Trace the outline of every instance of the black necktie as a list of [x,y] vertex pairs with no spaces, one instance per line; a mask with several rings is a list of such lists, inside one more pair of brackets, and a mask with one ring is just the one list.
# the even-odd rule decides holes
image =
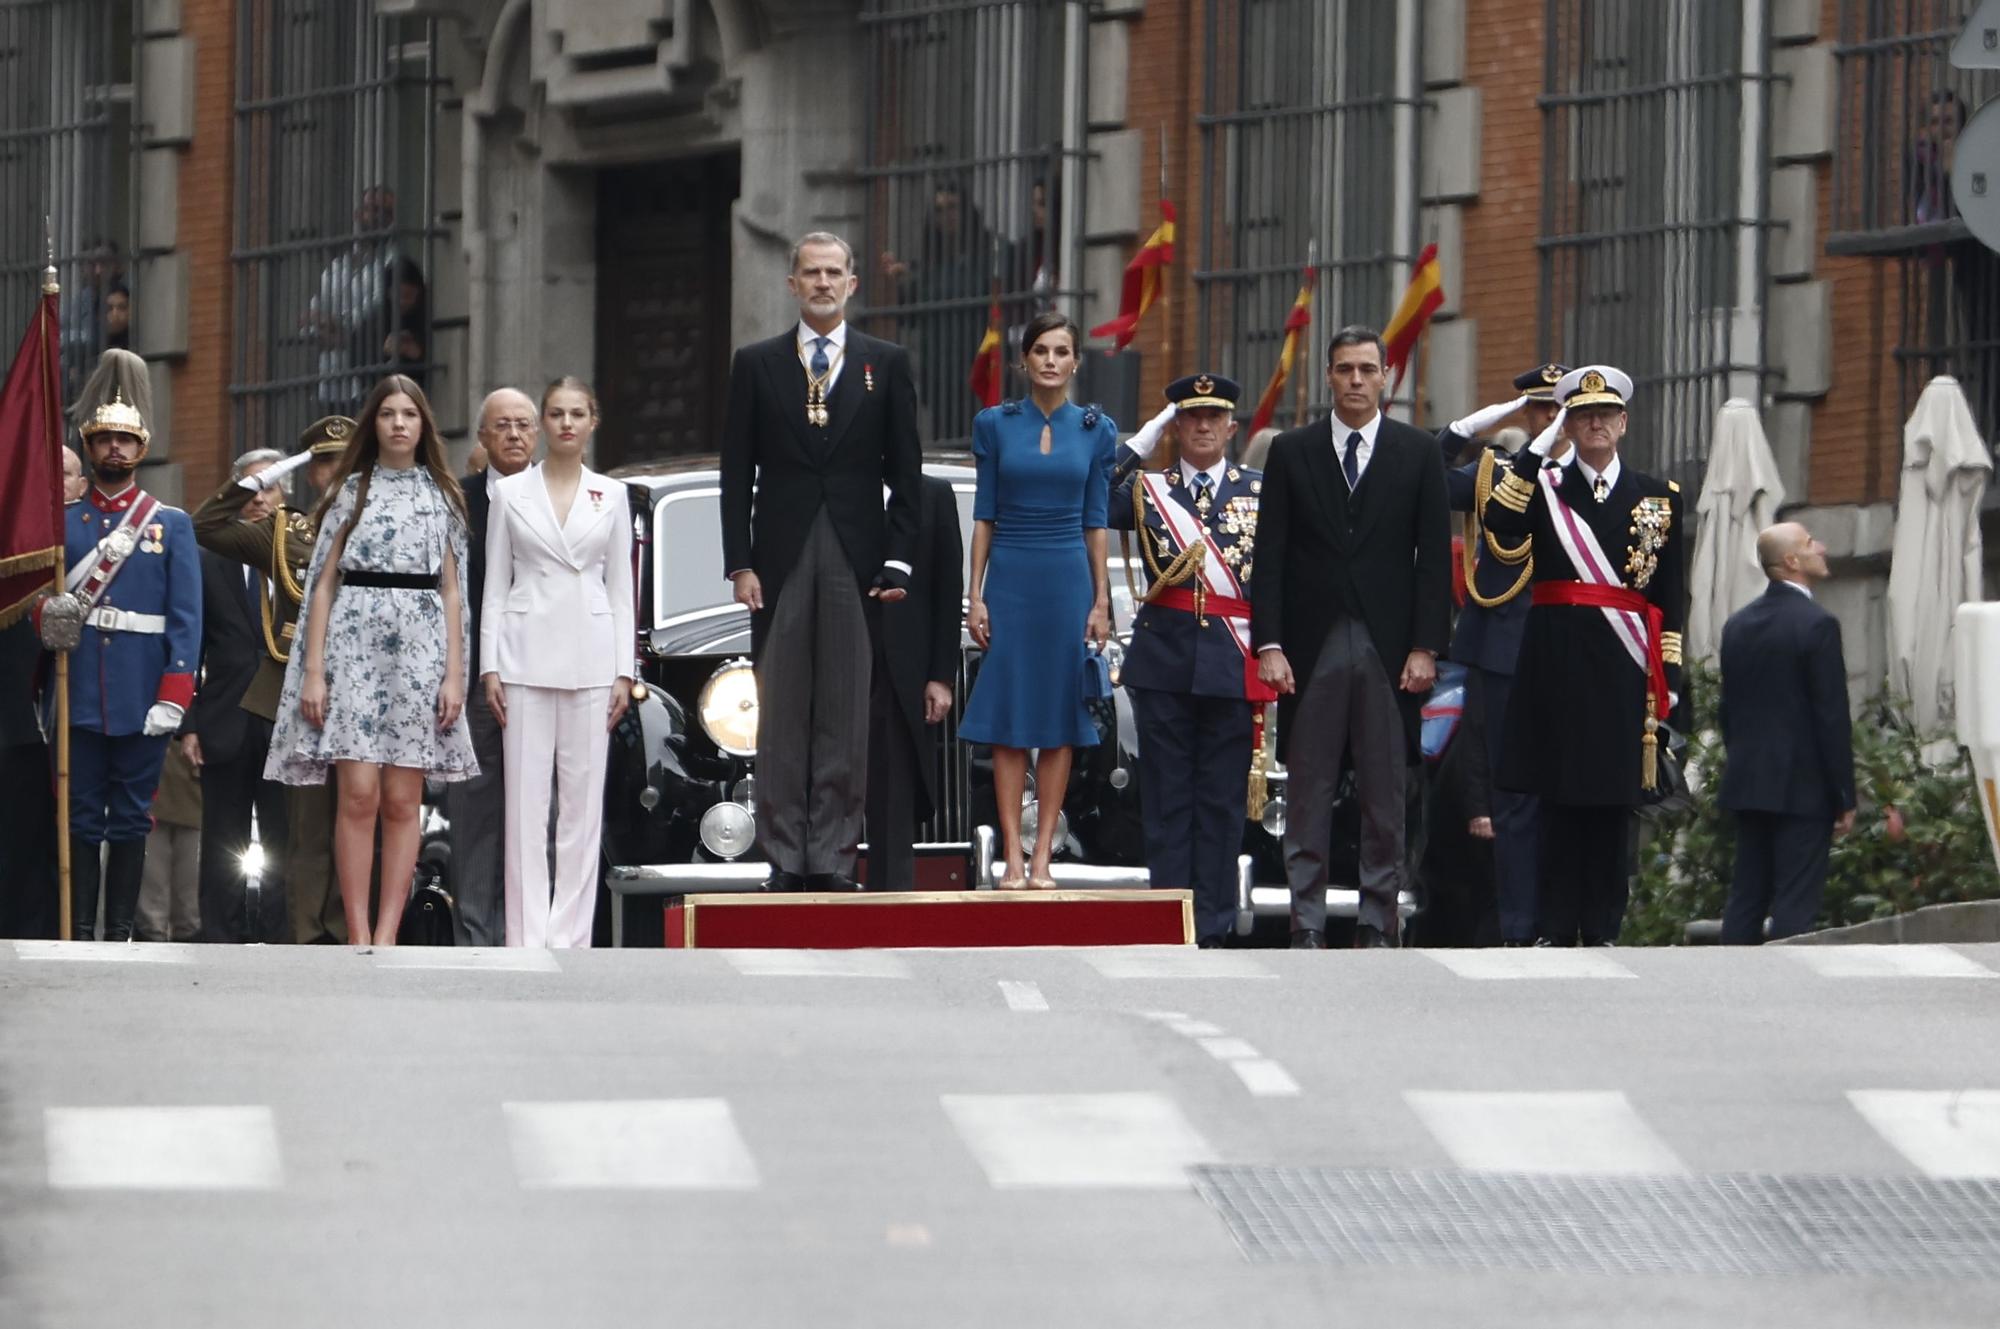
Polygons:
[[1361,434],[1357,431],[1350,433],[1342,459],[1342,467],[1348,485],[1351,491],[1358,485],[1359,473],[1359,461],[1358,454],[1362,439]]

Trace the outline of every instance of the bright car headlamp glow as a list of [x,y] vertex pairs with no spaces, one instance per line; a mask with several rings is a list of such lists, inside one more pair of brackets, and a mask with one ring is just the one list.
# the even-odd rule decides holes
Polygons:
[[240,859],[240,868],[244,879],[261,879],[265,864],[265,855],[260,843],[253,842],[243,852]]
[[731,802],[722,802],[712,806],[703,815],[699,825],[699,837],[705,849],[715,857],[733,860],[749,850],[754,840],[755,828],[754,816],[744,806]]
[[749,659],[737,658],[724,663],[709,678],[700,692],[697,709],[702,729],[723,753],[741,757],[753,756],[757,748],[759,707],[756,679]]

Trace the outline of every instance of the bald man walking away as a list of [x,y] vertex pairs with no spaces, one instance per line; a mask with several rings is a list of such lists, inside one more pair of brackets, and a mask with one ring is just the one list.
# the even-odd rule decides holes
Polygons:
[[[466,716],[480,772],[447,790],[455,916],[455,941],[462,946],[501,946],[506,944],[500,838],[504,808],[503,755],[500,726],[486,704],[482,688],[474,688],[466,700]],[[470,529],[468,583],[472,621],[468,648],[472,654],[470,678],[479,679],[484,671],[478,652],[488,518],[493,488],[501,478],[524,471],[533,459],[539,437],[539,411],[534,400],[514,388],[501,388],[489,394],[480,411],[477,439],[489,459],[486,469],[461,478]]]
[[1722,927],[1722,943],[1752,945],[1773,939],[1809,931],[1818,916],[1827,873],[1831,838],[1852,829],[1856,800],[1846,675],[1838,619],[1815,602],[1813,587],[1829,575],[1825,548],[1799,523],[1782,523],[1760,532],[1756,551],[1770,582],[1765,594],[1730,617],[1722,633],[1720,721],[1727,757],[1720,804],[1735,813],[1737,828],[1735,871]]

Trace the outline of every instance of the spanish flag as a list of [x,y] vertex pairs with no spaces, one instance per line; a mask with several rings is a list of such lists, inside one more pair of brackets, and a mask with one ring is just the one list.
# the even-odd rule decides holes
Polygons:
[[51,267],[0,395],[0,509],[9,515],[0,526],[0,625],[10,625],[27,613],[40,591],[61,589],[64,552],[61,446],[63,433],[59,362],[58,299]]
[[1001,305],[996,297],[990,308],[989,325],[978,348],[968,376],[968,383],[975,398],[983,407],[998,406],[1002,399],[1004,385],[1002,318]]
[[1090,330],[1091,337],[1113,336],[1116,349],[1122,350],[1130,344],[1145,313],[1156,301],[1163,285],[1163,270],[1173,262],[1176,214],[1173,204],[1163,199],[1160,204],[1162,220],[1154,232],[1127,265],[1124,273],[1119,316]]
[[1395,371],[1394,385],[1399,387],[1410,357],[1422,332],[1445,298],[1436,243],[1425,246],[1418,257],[1408,285],[1395,312],[1383,334],[1386,368]]
[[1311,323],[1311,308],[1317,268],[1309,265],[1304,274],[1302,285],[1284,324],[1284,337],[1277,366],[1259,402],[1248,431],[1253,435],[1271,423],[1296,360],[1299,346]]

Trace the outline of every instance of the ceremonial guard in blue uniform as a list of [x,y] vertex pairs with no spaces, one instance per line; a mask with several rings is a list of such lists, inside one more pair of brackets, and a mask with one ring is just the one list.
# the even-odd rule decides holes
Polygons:
[[[1515,400],[1490,406],[1452,423],[1438,435],[1445,462],[1449,506],[1463,515],[1463,555],[1467,595],[1454,629],[1449,657],[1471,669],[1483,723],[1489,771],[1499,769],[1504,748],[1505,721],[1530,598],[1526,591],[1534,569],[1532,536],[1515,542],[1499,539],[1486,529],[1483,511],[1493,487],[1512,465],[1513,455],[1490,441],[1470,464],[1457,465],[1465,446],[1485,430],[1519,413],[1530,436],[1540,435],[1556,418],[1555,388],[1568,366],[1550,363],[1522,373],[1514,379]],[[1535,939],[1535,909],[1538,872],[1539,810],[1535,794],[1495,787],[1491,792],[1491,827],[1495,888],[1502,945],[1529,946]]]
[[[141,883],[151,805],[170,741],[193,697],[202,630],[199,554],[189,516],[141,491],[132,478],[151,438],[141,411],[127,399],[121,383],[110,400],[85,416],[79,430],[94,482],[83,498],[66,506],[66,595],[43,601],[40,615],[46,643],[62,646],[62,626],[82,617],[69,658],[70,819],[73,937],[88,940],[96,916],[102,846],[106,941],[130,941]],[[144,375],[143,361],[123,376]]]
[[1261,705],[1276,695],[1259,681],[1249,625],[1249,601],[1262,474],[1227,461],[1239,385],[1221,375],[1201,374],[1178,379],[1167,388],[1170,409],[1126,445],[1144,459],[1170,416],[1180,455],[1166,472],[1133,471],[1116,487],[1108,515],[1113,528],[1135,532],[1150,582],[1120,669],[1120,681],[1132,701],[1142,764],[1140,788],[1149,875],[1153,887],[1192,889],[1198,942],[1205,947],[1221,946],[1231,930],[1237,910],[1237,872]]

